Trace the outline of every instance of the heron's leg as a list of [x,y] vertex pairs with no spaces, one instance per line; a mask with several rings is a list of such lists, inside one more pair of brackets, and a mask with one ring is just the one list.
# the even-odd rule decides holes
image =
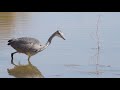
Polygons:
[[30,62],[30,58],[31,56],[29,54],[28,58],[28,62]]
[[15,53],[19,53],[18,52],[14,52],[12,53],[11,54],[11,64],[14,64],[13,60],[13,56]]
[[32,65],[30,61],[31,60],[28,60],[28,64],[31,65]]

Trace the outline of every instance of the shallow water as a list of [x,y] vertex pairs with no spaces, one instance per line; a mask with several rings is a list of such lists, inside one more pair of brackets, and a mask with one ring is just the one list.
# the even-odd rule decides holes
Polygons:
[[[36,78],[91,78],[119,78],[120,76],[120,39],[119,41],[120,35],[119,36],[120,30],[120,24],[119,26],[120,20],[120,13],[118,12],[1,12],[0,15],[0,78],[31,78],[29,77]],[[24,37],[25,36],[37,38],[37,39],[41,41],[44,45],[52,33],[59,29],[63,32],[66,39],[67,40],[62,40],[61,38],[55,37],[52,41],[51,45],[45,50],[30,58],[31,64],[28,64],[27,58],[28,58],[26,55],[22,54],[15,54],[14,57],[14,61],[17,66],[12,65],[11,62],[11,53],[15,51],[13,48],[7,45],[7,41],[12,38]],[[97,42],[98,40],[96,35],[96,31],[99,36],[100,44],[100,48],[98,51],[97,46]],[[97,29],[97,21],[99,17],[100,15],[100,19],[98,25],[98,32]]]

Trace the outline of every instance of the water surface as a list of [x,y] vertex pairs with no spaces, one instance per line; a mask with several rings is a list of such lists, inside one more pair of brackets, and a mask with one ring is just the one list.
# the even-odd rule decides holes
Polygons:
[[[77,78],[77,77],[81,78],[85,77],[86,78],[105,78],[112,77],[116,78],[120,77],[120,39],[119,41],[120,35],[119,36],[120,30],[120,13],[118,12],[33,12],[1,12],[0,15],[0,77],[3,78],[17,78],[21,77],[44,78]],[[41,42],[44,44],[46,43],[51,34],[55,32],[56,30],[60,30],[63,32],[66,39],[65,41],[57,37],[55,37],[52,41],[51,45],[45,50],[39,53],[31,58],[31,62],[30,66],[27,60],[27,56],[23,54],[15,54],[14,57],[14,62],[18,65],[16,66],[12,65],[10,61],[11,59],[11,53],[15,51],[13,48],[7,45],[7,41],[12,38],[24,37],[25,36],[37,38]],[[98,26],[98,31],[100,43],[100,48],[101,49],[97,50],[97,39],[96,35],[97,27],[97,21],[99,16],[100,16],[100,20]]]

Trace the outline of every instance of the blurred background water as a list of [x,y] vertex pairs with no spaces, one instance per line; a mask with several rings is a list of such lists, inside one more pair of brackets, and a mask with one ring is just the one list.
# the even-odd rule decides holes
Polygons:
[[[65,77],[70,78],[75,78],[79,77],[92,78],[96,77],[100,78],[113,77],[117,78],[120,77],[120,39],[119,41],[120,35],[119,36],[120,30],[120,13],[118,12],[0,12],[0,77],[3,78],[33,77],[46,78],[56,78],[54,77],[63,78]],[[14,57],[14,62],[19,66],[15,66],[10,63],[11,58],[11,53],[15,51],[14,49],[7,45],[7,41],[12,38],[24,37],[25,36],[37,38],[37,39],[41,41],[44,45],[52,33],[53,33],[57,30],[61,30],[63,32],[66,39],[65,41],[56,37],[53,40],[50,46],[45,50],[39,53],[31,58],[31,64],[28,64],[27,60],[27,56],[23,54],[15,54]],[[100,48],[101,49],[97,50],[97,36],[96,38],[97,25],[98,17],[100,16],[98,27],[98,31],[100,43]]]

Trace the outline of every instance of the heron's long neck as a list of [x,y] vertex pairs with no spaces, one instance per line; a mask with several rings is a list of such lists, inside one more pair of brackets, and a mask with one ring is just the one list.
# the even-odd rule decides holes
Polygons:
[[53,33],[49,38],[46,44],[45,45],[42,49],[43,50],[47,48],[51,43],[51,42],[54,37],[56,33]]

